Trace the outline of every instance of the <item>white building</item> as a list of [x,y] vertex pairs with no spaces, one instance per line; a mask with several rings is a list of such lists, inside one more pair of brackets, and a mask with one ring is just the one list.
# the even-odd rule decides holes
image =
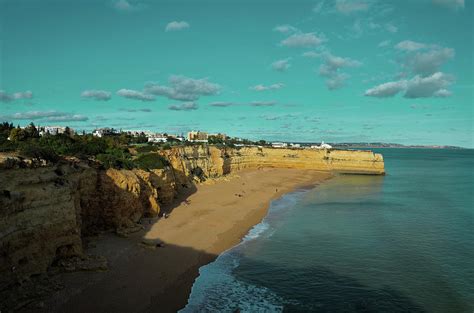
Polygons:
[[208,135],[206,132],[196,131],[192,131],[187,133],[187,140],[191,142],[203,142],[207,143],[208,141]]
[[300,148],[301,146],[301,144],[290,143],[290,147],[295,148]]
[[311,148],[314,149],[328,149],[326,150],[332,149],[332,146],[328,144],[324,143],[324,142],[323,140],[320,146],[316,145],[312,145]]
[[272,145],[273,148],[285,148],[289,145],[287,143],[279,142],[273,142]]
[[100,129],[95,129],[92,134],[95,136],[100,138],[107,135],[111,135],[116,134],[116,131],[114,129],[108,128],[98,128]]
[[66,130],[69,129],[69,132],[71,135],[74,134],[74,130],[71,128],[60,126],[42,126],[44,127],[39,127],[39,135],[42,136],[47,135],[45,134],[55,135],[62,134],[66,133]]
[[169,138],[173,140],[173,139],[176,140],[183,142],[186,139],[183,136],[179,135],[175,135],[169,134],[168,137]]
[[153,134],[155,135],[148,136],[148,142],[155,143],[162,143],[167,142],[167,137],[164,136],[160,134]]

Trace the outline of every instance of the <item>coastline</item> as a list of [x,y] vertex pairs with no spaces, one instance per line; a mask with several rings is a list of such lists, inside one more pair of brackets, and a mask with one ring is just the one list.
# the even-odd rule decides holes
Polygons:
[[[255,170],[245,170],[231,176],[199,185],[196,191],[178,198],[175,204],[165,209],[171,211],[169,218],[155,221],[145,220],[145,230],[126,238],[119,238],[109,233],[95,239],[87,253],[106,256],[109,262],[109,270],[104,273],[73,273],[60,275],[66,287],[51,298],[45,306],[46,311],[92,312],[174,312],[186,306],[193,283],[198,276],[200,267],[213,261],[220,254],[238,244],[253,226],[261,222],[266,215],[272,201],[296,189],[316,185],[332,177],[332,173],[307,170],[266,168]],[[147,242],[164,242],[164,247],[158,248],[142,244],[143,239]]]

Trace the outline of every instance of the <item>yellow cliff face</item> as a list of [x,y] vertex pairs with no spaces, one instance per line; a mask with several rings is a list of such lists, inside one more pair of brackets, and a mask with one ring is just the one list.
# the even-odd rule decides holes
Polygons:
[[[154,216],[160,212],[159,197],[159,185],[164,182],[156,174],[138,170],[131,171],[110,169],[106,171],[92,167],[83,162],[71,161],[55,165],[22,163],[14,158],[0,163],[0,287],[36,274],[43,273],[56,261],[70,257],[83,256],[82,236],[108,229],[120,231],[138,227],[137,223],[143,215]],[[175,196],[172,192],[171,199]]]
[[97,172],[88,167],[64,164],[53,167],[46,167],[4,170],[0,170],[0,285],[13,279],[22,279],[30,275],[45,272],[50,265],[58,258],[82,255],[80,204],[79,194],[88,190],[92,186],[82,183],[86,181],[95,181]]
[[214,147],[192,146],[188,147],[176,148],[163,153],[169,160],[174,169],[185,176],[189,176],[192,170],[199,166],[206,173],[207,177],[216,177],[247,168],[271,167],[278,168],[286,168],[309,169],[325,171],[330,171],[348,174],[367,174],[380,175],[385,173],[383,159],[382,155],[367,151],[339,150],[287,149],[282,149],[249,147],[238,149],[221,149]]
[[154,216],[160,213],[160,205],[170,204],[181,191],[210,178],[217,178],[246,169],[267,167],[307,169],[345,173],[384,174],[383,156],[367,151],[281,149],[251,147],[238,149],[221,148],[204,146],[186,146],[160,152],[171,164],[165,168],[146,171],[137,169],[133,170],[101,169],[94,163],[89,164],[72,159],[54,165],[28,160],[21,160],[14,156],[0,155],[0,287],[31,275],[45,272],[51,264],[62,258],[82,255],[82,236],[102,230],[111,229],[122,233],[129,229],[137,229],[137,222],[144,216]]
[[95,229],[125,229],[135,226],[143,215],[157,215],[160,209],[157,196],[157,190],[149,180],[150,173],[138,170],[134,171],[130,170],[109,169],[105,171],[98,171],[98,177],[95,183],[96,187],[94,192],[82,195],[83,199],[88,199],[86,204],[83,200],[81,209],[83,222],[83,230],[87,232]]

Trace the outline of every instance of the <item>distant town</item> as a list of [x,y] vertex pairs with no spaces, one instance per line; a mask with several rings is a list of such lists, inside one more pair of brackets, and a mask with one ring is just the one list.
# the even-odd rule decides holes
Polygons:
[[[323,140],[321,143],[307,142],[292,142],[274,141],[274,142],[262,140],[253,141],[242,138],[228,136],[224,133],[210,133],[198,130],[179,134],[160,133],[147,130],[125,130],[105,127],[95,129],[91,132],[82,131],[76,132],[73,128],[66,126],[36,126],[39,136],[67,134],[72,135],[92,135],[99,138],[125,135],[138,139],[134,142],[141,144],[147,143],[152,144],[162,144],[167,143],[172,145],[181,143],[212,144],[229,144],[236,147],[253,146],[257,145],[266,146],[270,146],[274,148],[295,148],[318,149],[348,149],[383,148],[419,148],[442,149],[463,149],[462,147],[441,145],[406,145],[394,143],[372,142],[340,143],[325,143]],[[19,127],[23,129],[26,127]]]
[[73,128],[65,126],[36,126],[39,136],[51,135],[51,136],[64,134],[71,135],[82,135],[91,134],[98,138],[119,136],[124,135],[130,136],[138,139],[136,143],[164,144],[162,143],[184,143],[223,144],[230,143],[232,146],[239,147],[260,145],[265,146],[270,146],[274,148],[299,148],[322,149],[331,149],[334,147],[327,143],[321,142],[321,144],[300,143],[286,142],[268,142],[263,140],[253,141],[237,137],[230,137],[223,133],[210,133],[202,131],[191,131],[184,134],[176,134],[160,133],[147,130],[120,130],[112,128],[100,128],[94,129],[90,134],[84,131],[80,132],[76,132]]

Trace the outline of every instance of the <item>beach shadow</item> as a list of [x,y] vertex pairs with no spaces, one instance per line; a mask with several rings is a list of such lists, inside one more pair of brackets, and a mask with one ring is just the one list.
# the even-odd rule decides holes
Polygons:
[[[140,312],[176,312],[185,306],[200,267],[215,260],[217,255],[187,247],[183,247],[163,242],[163,246],[143,245],[141,241],[146,232],[144,231],[127,238],[120,238],[111,234],[106,234],[101,237],[96,247],[87,252],[100,254],[106,257],[109,263],[109,270],[105,272],[80,272],[60,274],[60,279],[65,287],[49,296],[41,307],[24,307],[14,312]],[[375,287],[366,285],[351,277],[339,274],[325,267],[317,266],[302,267],[269,263],[244,257],[232,274],[238,280],[248,284],[267,288],[283,300],[284,312],[425,312],[421,307],[401,291],[385,286]],[[235,310],[240,309],[239,304],[247,300],[238,297],[235,301]],[[215,308],[220,312],[231,312],[226,308]],[[154,238],[158,244],[161,238]],[[231,287],[223,285],[224,289]]]
[[[103,273],[71,273],[69,278],[65,278],[68,290],[59,292],[48,303],[43,312],[176,312],[184,307],[200,267],[213,261],[218,256],[200,250],[164,243],[163,247],[146,247],[137,243],[140,236],[135,238],[125,239],[114,237],[104,240],[105,245],[97,248],[106,253],[110,263],[110,271]],[[303,267],[285,266],[243,258],[233,274],[238,280],[248,284],[267,288],[283,300],[283,312],[411,312],[420,313],[425,311],[408,296],[399,291],[387,286],[376,287],[368,286],[349,276],[336,273],[325,267],[313,266]],[[246,298],[236,298],[234,308],[214,308],[220,312],[233,312],[240,309],[240,304],[245,302]],[[225,289],[232,286],[223,286],[222,296],[226,296]],[[69,299],[62,301],[64,295]],[[116,251],[123,251],[122,256]],[[304,277],[304,281],[297,280]]]
[[81,272],[60,274],[63,283],[65,288],[57,292],[45,301],[44,308],[25,308],[17,312],[68,312],[72,313],[95,312],[125,312],[154,312],[176,312],[185,306],[193,284],[201,266],[213,261],[217,256],[206,252],[165,243],[162,247],[155,247],[141,244],[140,239],[143,233],[131,238],[120,238],[108,234],[101,238],[101,242],[94,250],[100,251],[109,260],[109,270],[105,272]]
[[184,203],[185,204],[189,202],[188,198],[192,195],[197,192],[197,188],[196,184],[193,180],[193,176],[186,175],[182,170],[172,169],[172,171],[176,184],[174,187],[175,191],[174,196],[172,200],[166,202],[160,201],[161,207],[161,211],[165,214],[171,214],[174,209]]

